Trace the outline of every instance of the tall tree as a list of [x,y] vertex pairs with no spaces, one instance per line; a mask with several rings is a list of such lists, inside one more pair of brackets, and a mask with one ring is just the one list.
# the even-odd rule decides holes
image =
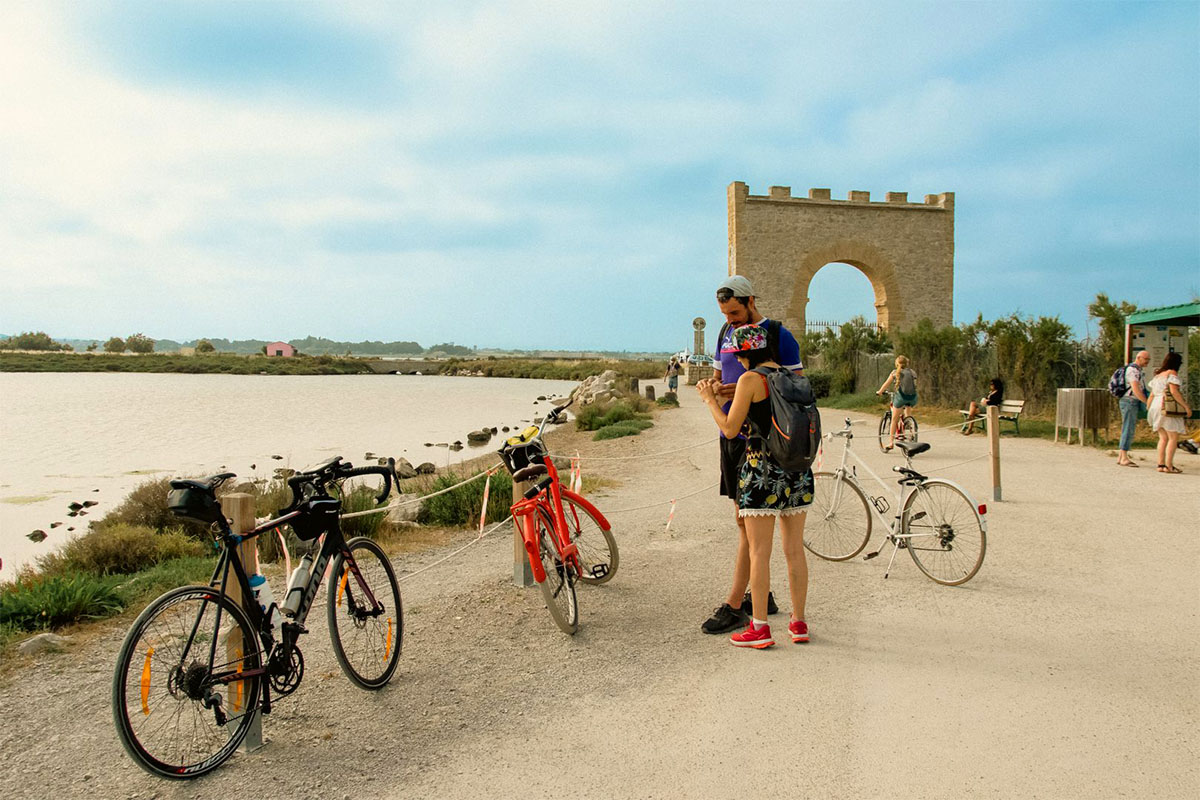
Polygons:
[[1109,298],[1106,293],[1097,293],[1096,299],[1088,305],[1089,316],[1097,320],[1099,327],[1099,351],[1108,369],[1114,369],[1125,362],[1125,332],[1126,318],[1137,311],[1137,306],[1124,300],[1114,304]]

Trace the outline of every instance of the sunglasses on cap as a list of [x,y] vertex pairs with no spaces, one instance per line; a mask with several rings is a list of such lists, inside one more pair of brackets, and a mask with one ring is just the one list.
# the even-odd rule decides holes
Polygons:
[[722,287],[716,291],[716,297],[719,302],[727,302],[735,296],[734,291],[731,289]]

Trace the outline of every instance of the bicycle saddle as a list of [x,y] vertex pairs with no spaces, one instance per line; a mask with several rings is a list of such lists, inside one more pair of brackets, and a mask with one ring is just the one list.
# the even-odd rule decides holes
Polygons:
[[907,457],[911,457],[927,451],[931,449],[931,445],[927,442],[916,443],[901,441],[896,441],[896,446],[903,450]]
[[215,490],[219,485],[229,478],[236,477],[236,473],[220,473],[222,474],[213,475],[203,479],[177,479],[171,480],[170,485],[172,489],[178,489],[193,488],[208,492]]
[[540,475],[547,474],[548,470],[544,464],[533,464],[516,471],[512,476],[515,482],[522,482],[530,480]]

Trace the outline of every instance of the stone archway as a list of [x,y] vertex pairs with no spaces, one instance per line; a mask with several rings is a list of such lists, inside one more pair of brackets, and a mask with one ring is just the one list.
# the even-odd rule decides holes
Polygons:
[[767,196],[750,196],[746,183],[733,181],[728,188],[729,240],[729,274],[745,275],[755,286],[760,312],[780,319],[797,334],[805,329],[809,285],[817,271],[830,262],[848,263],[861,271],[873,286],[878,323],[882,328],[907,329],[926,317],[938,326],[951,324],[953,317],[954,194],[926,195],[924,204],[909,203],[906,193],[889,192],[885,203],[871,202],[869,192],[851,191],[846,201],[831,200],[829,189],[811,189],[808,198],[793,198],[789,187],[771,186]]

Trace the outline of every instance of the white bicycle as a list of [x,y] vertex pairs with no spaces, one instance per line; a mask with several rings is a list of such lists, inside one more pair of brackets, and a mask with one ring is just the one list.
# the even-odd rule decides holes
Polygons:
[[[874,516],[889,532],[881,548],[864,556],[864,561],[877,557],[888,541],[894,548],[883,578],[887,578],[899,550],[907,549],[917,567],[932,580],[943,585],[962,585],[978,574],[986,551],[986,504],[977,505],[964,488],[950,480],[926,477],[912,468],[912,458],[931,449],[928,442],[897,441],[895,446],[903,452],[907,465],[892,467],[900,476],[901,494],[892,493],[897,511],[890,521],[884,516],[892,507],[887,496],[869,496],[856,476],[859,465],[886,490],[886,485],[851,449],[851,419],[846,418],[844,430],[824,435],[826,439],[845,438],[840,465],[833,471],[815,472],[814,500],[808,511],[804,546],[815,555],[831,561],[845,561],[859,554],[870,540]],[[858,463],[847,466],[850,456]]]

